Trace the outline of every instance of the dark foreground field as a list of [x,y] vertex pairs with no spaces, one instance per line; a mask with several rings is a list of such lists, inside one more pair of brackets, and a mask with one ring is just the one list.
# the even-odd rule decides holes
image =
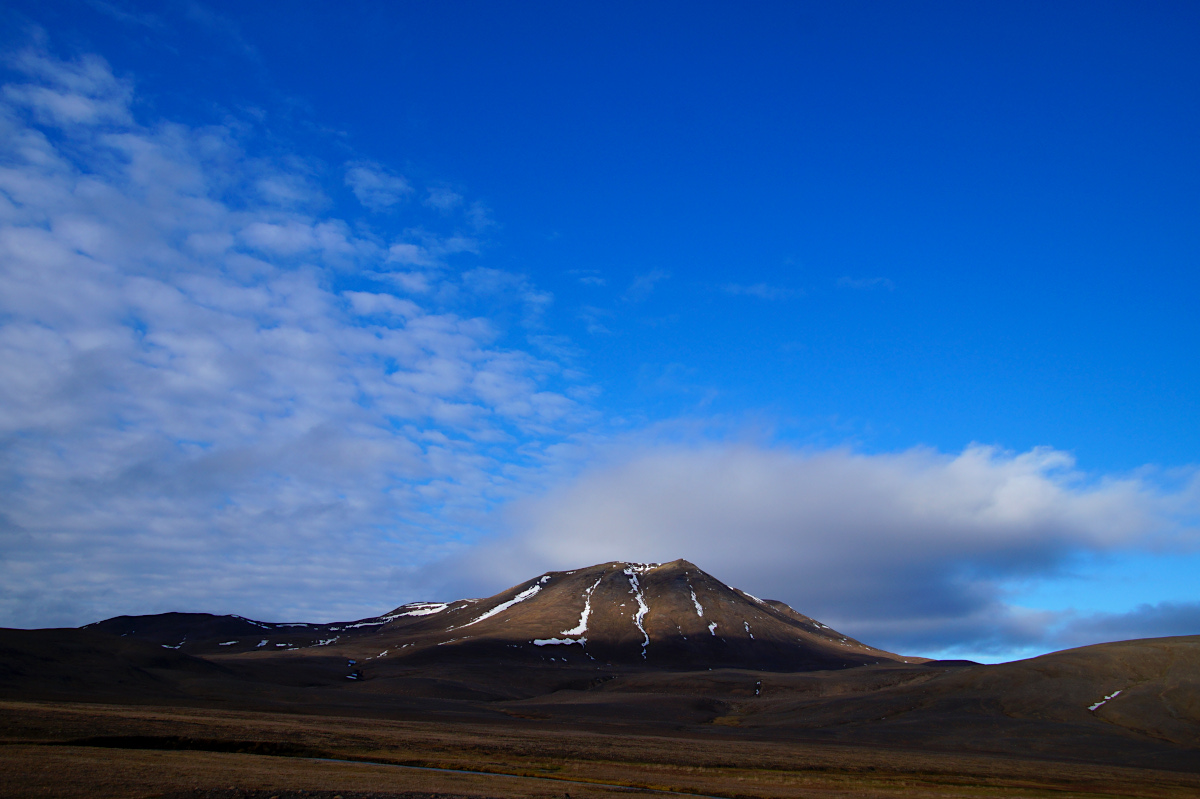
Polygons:
[[841,744],[785,739],[721,725],[687,729],[561,723],[534,719],[411,721],[225,710],[37,702],[2,702],[0,712],[0,795],[7,797],[340,797],[451,796],[596,798],[659,791],[723,797],[890,797],[1097,796],[1200,797],[1200,772],[1110,766],[1062,759],[920,751],[894,746]]

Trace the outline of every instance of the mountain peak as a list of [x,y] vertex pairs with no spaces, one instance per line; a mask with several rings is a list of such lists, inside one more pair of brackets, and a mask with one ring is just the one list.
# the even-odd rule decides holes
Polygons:
[[725,584],[685,559],[664,563],[608,562],[573,570],[547,572],[485,599],[407,603],[379,617],[332,624],[271,623],[202,614],[165,614],[154,617],[122,617],[91,625],[104,631],[163,641],[162,646],[191,654],[288,652],[312,648],[358,660],[383,659],[419,662],[482,658],[555,663],[587,663],[695,669],[725,667],[782,670],[842,668],[885,661],[920,662],[862,644],[776,600],[764,600]]
[[417,653],[439,646],[441,658],[451,646],[465,654],[500,647],[511,657],[520,653],[541,659],[569,660],[584,658],[598,662],[701,667],[806,668],[840,667],[906,658],[865,645],[777,601],[761,599],[721,582],[685,559],[664,563],[608,562],[580,569],[548,572],[486,599],[448,604],[435,618],[412,618],[412,605],[393,610],[396,626],[379,632],[412,639],[401,644]]

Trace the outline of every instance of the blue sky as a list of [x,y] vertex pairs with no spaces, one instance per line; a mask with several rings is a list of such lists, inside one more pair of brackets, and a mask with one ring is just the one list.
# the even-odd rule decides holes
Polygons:
[[771,594],[879,646],[996,660],[1111,638],[1200,632],[1196,397],[1200,392],[1197,338],[1199,12],[1187,3],[944,3],[372,4],[9,2],[2,11],[5,133],[0,331],[0,480],[4,568],[0,624],[80,624],[118,613],[187,609],[316,620],[374,613],[412,599],[490,593],[538,572],[610,559],[686,559],[756,594]]

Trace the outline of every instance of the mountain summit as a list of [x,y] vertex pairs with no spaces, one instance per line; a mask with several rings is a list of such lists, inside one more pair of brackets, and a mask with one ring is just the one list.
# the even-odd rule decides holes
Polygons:
[[[455,645],[469,651],[499,645],[548,657],[587,658],[601,662],[674,666],[730,666],[795,669],[842,667],[904,658],[860,643],[778,601],[764,600],[726,585],[684,559],[664,564],[612,562],[576,570],[547,573],[484,600],[460,602],[394,630],[412,638],[412,646]],[[388,615],[398,620],[414,609],[405,605]],[[417,612],[428,612],[428,606],[418,606]]]
[[839,668],[889,661],[920,662],[922,658],[909,658],[876,649],[844,635],[776,600],[763,600],[725,584],[683,559],[664,564],[612,562],[577,570],[548,572],[486,599],[409,603],[377,618],[334,624],[281,624],[199,614],[120,617],[89,626],[94,630],[159,641],[162,646],[194,654],[287,652],[313,649],[361,660],[419,661],[473,658],[685,668],[737,667],[773,670],[801,670]]

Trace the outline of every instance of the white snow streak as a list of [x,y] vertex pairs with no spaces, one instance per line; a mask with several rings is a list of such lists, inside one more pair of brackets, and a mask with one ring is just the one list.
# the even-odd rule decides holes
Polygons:
[[718,625],[714,622],[707,625],[711,635],[715,636],[715,630]]
[[222,642],[217,645],[222,646],[228,646],[233,645],[238,643],[238,641],[234,640],[235,641],[223,642]]
[[587,630],[588,620],[591,611],[590,598],[592,593],[598,586],[603,578],[603,574],[593,585],[586,590],[585,595],[585,606],[582,612],[579,624],[574,628],[561,632],[561,635],[583,635]]
[[689,585],[689,589],[691,594],[691,598],[694,604],[698,617],[702,618],[704,614],[704,611],[702,606],[699,602],[695,593],[694,589]]
[[260,622],[236,615],[232,615],[231,617],[246,622],[264,629],[271,629],[271,625]]
[[478,623],[496,615],[521,602],[533,596],[540,591],[542,585],[536,584],[522,592],[512,599],[499,605],[472,621],[453,629],[461,629]]
[[581,644],[579,645],[586,646],[587,639],[584,637],[576,639],[559,638],[543,639],[536,639],[531,642],[536,646],[559,645]]
[[1088,709],[1094,712],[1100,707],[1116,697],[1123,692],[1121,690],[1117,690],[1112,694],[1104,697],[1104,699],[1088,707]]
[[[631,588],[630,593],[634,594],[635,599],[640,607],[633,617],[635,625],[643,635],[642,653],[643,659],[647,658],[647,649],[650,639],[643,625],[643,620],[649,608],[643,597],[635,571],[635,565],[623,570],[630,580]],[[650,565],[641,565],[643,572],[659,564],[652,564]]]
[[263,639],[260,643],[256,645],[256,649],[266,645],[269,641],[267,639]]
[[381,617],[389,621],[393,619],[403,617],[431,615],[443,611],[448,607],[448,603],[411,603],[402,607],[400,612]]
[[750,626],[748,621],[744,621],[745,630],[749,636],[753,640],[754,638],[752,631],[751,633]]

